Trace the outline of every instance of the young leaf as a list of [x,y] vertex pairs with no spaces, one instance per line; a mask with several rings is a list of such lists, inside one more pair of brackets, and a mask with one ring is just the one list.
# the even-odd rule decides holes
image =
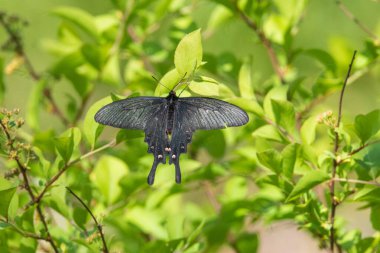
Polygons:
[[270,140],[274,141],[283,142],[284,140],[284,139],[277,129],[271,125],[264,125],[256,130],[252,135],[255,137],[261,137]]
[[219,88],[217,84],[208,82],[198,82],[192,81],[190,85],[189,86],[190,90],[199,95],[208,97],[213,96],[219,96]]
[[39,130],[40,126],[40,121],[39,116],[40,110],[43,105],[42,101],[43,97],[43,91],[47,84],[47,80],[43,79],[37,83],[33,88],[32,92],[31,92],[29,97],[28,102],[26,117],[26,121],[27,121],[29,126],[35,131]]
[[281,126],[291,134],[293,134],[293,133],[295,129],[295,111],[293,106],[290,102],[286,101],[276,100],[272,99],[274,100],[271,100],[272,104],[272,108],[275,120],[276,123],[280,126]]
[[292,178],[295,165],[296,165],[297,160],[300,155],[300,145],[296,143],[291,143],[293,144],[290,144],[284,148],[281,154],[283,158],[282,169],[283,172],[285,176],[287,176],[289,179]]
[[56,138],[55,139],[55,146],[58,152],[62,158],[65,162],[66,163],[69,161],[73,152],[74,146],[74,135],[72,131],[70,135],[71,136],[63,136]]
[[4,70],[3,72],[4,66],[4,62],[3,58],[0,58],[0,104],[2,104],[4,97],[5,93],[5,89],[4,74]]
[[159,96],[163,94],[167,93],[176,86],[183,76],[180,76],[177,70],[178,69],[172,69],[164,75],[156,86],[155,95]]
[[249,99],[253,99],[255,98],[254,93],[252,79],[252,61],[250,57],[248,61],[247,59],[242,65],[239,72],[239,79],[238,83],[241,97]]
[[5,217],[3,218],[8,219],[8,212],[11,201],[17,189],[17,187],[13,187],[5,190],[0,191],[0,216]]
[[258,160],[259,160],[262,165],[268,168],[277,174],[280,174],[282,169],[282,157],[280,153],[273,149],[271,149],[263,152],[257,153]]
[[112,102],[112,100],[110,96],[107,97],[102,99],[94,103],[89,109],[85,117],[83,126],[83,130],[84,134],[92,149],[96,146],[95,145],[97,139],[101,133],[104,127],[96,122],[95,123],[94,117],[96,113],[99,109],[107,104]]
[[315,139],[316,132],[317,120],[314,118],[316,117],[311,117],[304,121],[300,131],[302,140],[304,143],[309,145],[313,143]]
[[119,184],[120,179],[128,173],[128,168],[126,164],[121,160],[115,157],[106,155],[101,158],[98,162],[91,176],[93,179],[96,186],[98,187],[106,201],[109,204],[113,203],[117,199],[121,192],[121,188]]
[[325,51],[320,49],[310,49],[305,51],[305,54],[310,56],[314,58],[322,64],[323,64],[326,69],[331,71],[332,72],[336,72],[337,66],[335,61],[333,57],[331,57],[331,55]]
[[371,219],[372,226],[375,230],[380,231],[380,205],[376,205],[371,208],[370,221]]
[[253,233],[244,233],[240,235],[239,235],[236,240],[236,247],[238,251],[238,252],[247,253],[253,253],[257,252],[259,245],[259,239],[257,234]]
[[376,110],[364,115],[358,115],[355,119],[355,129],[358,136],[361,140],[363,144],[367,141],[380,130],[380,110]]
[[186,74],[187,76],[191,75],[198,65],[199,66],[202,62],[202,56],[203,52],[201,40],[201,35],[200,28],[186,35],[179,43],[175,51],[174,59],[174,63],[177,70],[180,75],[183,76]]
[[296,198],[300,195],[306,192],[310,189],[317,185],[326,181],[331,177],[326,173],[322,171],[318,170],[313,170],[308,173],[301,178],[297,183],[289,195],[287,199],[287,202],[292,200]]
[[98,33],[94,18],[93,16],[86,12],[81,9],[72,7],[59,7],[54,10],[53,13],[58,16],[67,21],[71,22],[94,39],[96,40],[98,37]]
[[263,106],[265,114],[269,119],[275,120],[274,113],[272,107],[272,100],[276,100],[277,101],[281,100],[282,101],[286,101],[287,94],[288,90],[288,86],[276,86],[269,91],[265,97],[263,102]]

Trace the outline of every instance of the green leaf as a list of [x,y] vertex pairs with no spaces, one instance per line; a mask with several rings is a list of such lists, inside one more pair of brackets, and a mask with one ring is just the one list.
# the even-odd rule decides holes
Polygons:
[[301,136],[303,143],[307,144],[309,145],[313,143],[315,139],[316,131],[317,121],[315,117],[311,117],[307,119],[306,119],[302,125],[300,130]]
[[163,226],[162,227],[162,222],[163,216],[153,210],[145,209],[141,207],[137,206],[134,207],[130,209],[129,209],[126,215],[126,217],[128,221],[136,226],[144,232],[155,237],[155,238],[162,239],[167,239],[167,233]]
[[98,36],[99,36],[95,22],[94,17],[87,12],[83,11],[82,9],[71,7],[60,7],[53,10],[53,14],[57,15],[58,16],[67,21],[71,22],[95,40],[97,40]]
[[255,137],[259,137],[270,140],[280,142],[284,142],[284,138],[282,136],[274,126],[270,125],[264,125],[256,130],[252,135]]
[[85,117],[83,125],[83,129],[84,135],[86,138],[92,149],[94,149],[96,142],[97,139],[103,130],[104,126],[99,124],[95,121],[94,117],[97,111],[102,107],[112,102],[112,100],[110,96],[108,96],[94,103],[89,109]]
[[289,195],[286,201],[288,202],[296,198],[300,195],[306,192],[315,186],[324,182],[331,178],[330,177],[327,173],[319,170],[313,170],[308,173],[301,178],[297,183]]
[[272,120],[275,120],[274,113],[272,107],[272,100],[276,100],[277,101],[281,100],[282,101],[286,101],[287,98],[288,86],[283,85],[285,86],[277,86],[273,88],[269,91],[265,97],[263,102],[263,106],[266,117]]
[[184,36],[178,45],[175,51],[174,59],[174,63],[177,71],[181,76],[187,75],[191,75],[202,62],[202,56],[203,52],[201,40],[201,35],[200,28]]
[[239,89],[241,97],[249,99],[253,99],[255,98],[254,93],[252,79],[252,60],[250,57],[248,61],[247,59],[242,65],[239,72],[239,79],[238,81]]
[[364,115],[358,115],[355,119],[355,127],[356,133],[361,140],[363,144],[365,143],[380,130],[380,110],[376,110]]
[[282,165],[282,158],[281,154],[277,151],[273,149],[271,149],[263,152],[257,153],[258,160],[259,160],[261,164],[271,170],[277,174],[279,174],[281,173]]
[[163,76],[157,85],[155,92],[155,95],[159,96],[163,94],[166,94],[176,86],[181,80],[181,78],[184,76],[180,76],[177,70],[178,69],[172,69]]
[[10,204],[13,197],[17,189],[17,187],[13,187],[5,190],[0,191],[0,215],[4,217],[6,219],[8,219],[8,213]]
[[208,97],[215,96],[219,96],[219,89],[218,85],[214,83],[201,81],[201,82],[192,81],[189,87],[191,91],[199,95]]
[[81,48],[81,52],[87,62],[89,63],[95,68],[99,71],[102,69],[104,63],[104,59],[103,54],[100,47],[99,46],[92,44],[84,44]]
[[239,253],[253,253],[257,252],[259,244],[259,239],[257,234],[253,233],[243,233],[236,238],[236,247]]
[[333,72],[336,72],[337,66],[335,61],[333,57],[331,57],[331,55],[325,51],[320,49],[310,49],[304,51],[305,54],[310,56],[314,58],[324,65],[325,68]]
[[286,101],[277,100],[271,99],[272,104],[272,108],[276,124],[283,127],[288,133],[293,134],[295,129],[295,111],[293,106],[290,102]]
[[371,208],[371,211],[370,218],[372,226],[375,230],[380,231],[380,205],[376,205]]
[[129,170],[126,164],[121,160],[112,156],[105,155],[98,162],[93,172],[92,171],[91,177],[94,181],[95,185],[98,187],[105,199],[108,204],[114,203],[117,199],[122,191],[122,190],[119,184],[120,179],[126,175]]
[[65,162],[66,164],[70,159],[74,148],[73,133],[71,133],[71,135],[67,137],[68,136],[64,136],[55,138],[55,146],[58,152],[62,158]]
[[290,144],[284,148],[281,154],[283,158],[282,168],[284,175],[290,179],[292,178],[294,169],[296,165],[297,160],[300,155],[300,145],[296,143],[291,143],[293,144]]
[[5,91],[6,91],[4,79],[4,62],[3,58],[0,58],[0,103],[1,105],[4,99]]
[[26,117],[26,121],[28,122],[28,126],[29,126],[35,131],[39,130],[40,128],[40,117],[39,119],[40,110],[43,105],[43,92],[45,88],[47,85],[47,80],[43,79],[37,83],[33,88],[28,100],[28,103]]

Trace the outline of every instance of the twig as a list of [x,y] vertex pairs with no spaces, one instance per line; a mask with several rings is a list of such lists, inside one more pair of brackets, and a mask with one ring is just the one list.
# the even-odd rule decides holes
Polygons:
[[[13,145],[14,141],[11,136],[6,126],[0,121],[0,123],[1,127],[7,138],[8,144],[9,142],[10,152],[15,153],[14,157],[12,157],[16,162],[23,179],[24,187],[28,193],[32,201],[35,201],[36,198],[30,186],[29,180],[27,176],[27,169],[25,165],[21,162],[17,154],[17,149],[15,149]],[[42,222],[47,235],[46,239],[50,244],[55,252],[57,253],[59,252],[57,246],[56,246],[54,241],[51,236],[45,217],[43,214],[41,207],[39,203],[37,203],[36,209],[41,221]]]
[[32,202],[28,203],[28,205],[24,208],[27,208],[32,205],[40,202],[43,197],[46,193],[49,188],[56,182],[65,171],[73,165],[84,159],[93,155],[103,150],[113,146],[117,143],[116,142],[115,140],[112,141],[100,147],[99,148],[89,152],[76,159],[71,161],[66,164],[58,171],[56,175],[55,175],[46,183],[44,188],[43,189],[35,198]]
[[26,231],[23,230],[19,228],[14,224],[2,219],[0,221],[9,225],[18,233],[24,237],[34,238],[34,239],[38,240],[42,240],[49,241],[48,238]]
[[[333,164],[332,173],[332,177],[331,175],[332,180],[330,184],[331,211],[330,216],[330,221],[331,225],[330,232],[330,249],[332,253],[334,252],[334,245],[337,245],[338,251],[340,251],[340,246],[336,243],[335,232],[335,226],[334,228],[336,209],[339,203],[335,198],[335,181],[337,170],[339,162],[335,157]],[[336,156],[339,149],[339,142],[340,142],[339,138],[338,129],[340,125],[342,114],[343,99],[346,86],[350,75],[357,51],[355,51],[352,57],[351,62],[348,68],[347,74],[342,87],[340,95],[338,111],[338,117],[336,125],[335,137],[334,146],[334,153]]]
[[102,228],[102,225],[99,224],[96,218],[90,209],[79,196],[74,193],[69,187],[66,187],[67,190],[79,201],[91,216],[96,225],[99,232],[102,240],[103,248],[102,250],[104,253],[108,253],[109,252],[107,247],[104,235]]
[[380,42],[380,38],[375,34],[366,26],[346,7],[341,0],[336,0],[335,2],[345,15],[355,23],[360,29],[366,33],[373,39],[378,42]]
[[267,52],[274,70],[283,85],[284,84],[286,83],[285,77],[285,74],[281,67],[278,59],[275,53],[271,42],[267,37],[263,31],[258,27],[257,23],[244,13],[244,11],[240,9],[236,0],[233,0],[234,7],[241,18],[245,23],[245,24],[253,30],[256,34],[265,48]]
[[357,184],[372,185],[380,187],[380,183],[375,181],[367,181],[355,179],[338,178],[334,178],[333,180],[335,181],[342,182],[352,183]]

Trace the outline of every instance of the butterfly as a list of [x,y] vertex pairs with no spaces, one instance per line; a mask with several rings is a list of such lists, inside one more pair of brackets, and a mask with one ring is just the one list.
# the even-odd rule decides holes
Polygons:
[[145,131],[145,137],[144,141],[148,144],[148,153],[152,153],[154,157],[153,164],[147,179],[147,183],[151,186],[154,182],[156,170],[159,163],[165,164],[168,156],[170,164],[174,163],[175,169],[175,179],[176,183],[181,183],[181,174],[179,160],[181,154],[187,152],[187,145],[191,142],[193,133],[197,130],[204,129],[204,130],[219,129],[240,126],[246,124],[249,119],[247,113],[237,106],[221,100],[205,97],[180,97],[176,95],[175,91],[171,90],[167,97],[151,97],[147,96],[133,97],[115,101],[101,108],[95,115],[95,121],[101,124],[124,129],[139,129]]

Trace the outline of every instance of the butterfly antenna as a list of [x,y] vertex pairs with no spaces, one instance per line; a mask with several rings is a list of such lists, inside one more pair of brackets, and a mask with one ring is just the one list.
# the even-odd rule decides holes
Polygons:
[[170,91],[172,90],[170,89],[165,85],[160,82],[156,77],[152,75],[151,77],[159,84],[161,85]]
[[[195,62],[194,68],[191,75],[187,78],[185,84],[186,82],[186,85],[181,91],[178,96],[178,98],[189,85],[190,85],[191,81],[188,80],[192,80],[194,78],[196,67],[197,69],[197,62]],[[186,74],[185,75],[186,77]]]

